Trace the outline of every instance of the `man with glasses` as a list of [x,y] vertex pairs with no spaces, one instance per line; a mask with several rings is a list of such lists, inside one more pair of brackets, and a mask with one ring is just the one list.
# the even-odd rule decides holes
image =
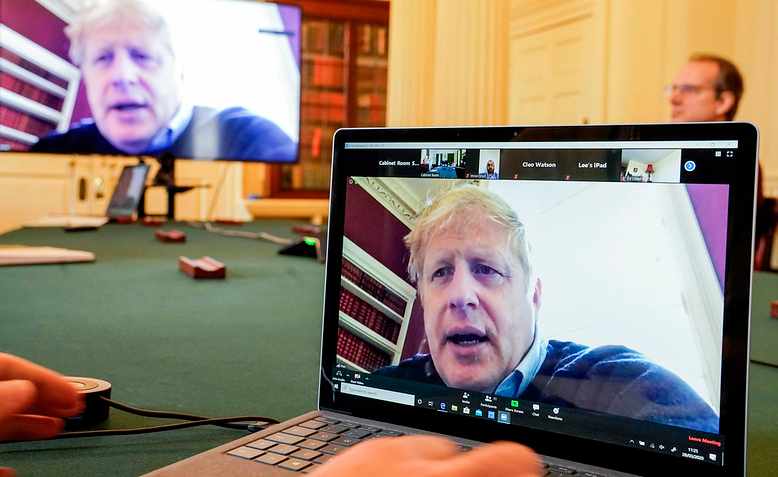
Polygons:
[[695,121],[716,121],[733,120],[743,93],[743,79],[736,66],[729,61],[719,56],[707,54],[693,54],[675,77],[673,83],[665,89],[670,103],[672,121],[682,122]]
[[[733,63],[721,57],[710,54],[694,54],[676,75],[672,84],[666,87],[666,92],[671,108],[671,118],[673,122],[712,121],[730,121],[734,119],[744,89],[742,76]],[[756,241],[754,266],[757,270],[768,269],[775,221],[772,202],[765,200],[762,189],[761,167],[760,165],[757,192]]]

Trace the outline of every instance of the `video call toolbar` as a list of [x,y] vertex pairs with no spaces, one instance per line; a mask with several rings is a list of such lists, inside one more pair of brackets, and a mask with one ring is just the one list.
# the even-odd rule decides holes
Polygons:
[[334,388],[342,394],[372,399],[421,408],[436,412],[490,421],[498,424],[523,426],[548,431],[599,439],[605,442],[717,465],[723,465],[725,456],[724,447],[720,437],[669,426],[643,423],[636,425],[625,419],[565,407],[486,394],[407,382],[391,378],[353,371],[343,366],[336,366],[333,372]]

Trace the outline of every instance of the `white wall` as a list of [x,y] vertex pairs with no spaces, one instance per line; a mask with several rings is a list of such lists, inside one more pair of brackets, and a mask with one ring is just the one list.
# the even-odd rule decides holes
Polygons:
[[[485,185],[508,200],[526,221],[535,254],[536,268],[544,286],[540,320],[545,337],[550,339],[569,340],[592,346],[611,344],[620,344],[644,353],[648,358],[678,374],[717,410],[719,405],[718,382],[710,382],[716,378],[706,374],[705,363],[720,358],[706,355],[695,327],[696,319],[686,311],[682,279],[688,266],[676,260],[676,231],[672,230],[676,212],[695,220],[691,207],[679,212],[671,209],[666,195],[685,191],[679,185],[575,182],[568,183],[499,181]],[[719,288],[705,291],[721,295]],[[721,335],[716,346],[721,349]],[[713,317],[721,322],[723,316]]]

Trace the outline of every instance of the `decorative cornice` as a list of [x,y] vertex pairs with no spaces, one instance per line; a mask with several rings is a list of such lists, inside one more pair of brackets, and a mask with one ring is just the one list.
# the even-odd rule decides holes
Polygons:
[[402,198],[393,188],[388,186],[383,179],[371,177],[361,177],[352,179],[389,211],[394,216],[410,229],[413,228],[418,210],[418,205],[415,207]]

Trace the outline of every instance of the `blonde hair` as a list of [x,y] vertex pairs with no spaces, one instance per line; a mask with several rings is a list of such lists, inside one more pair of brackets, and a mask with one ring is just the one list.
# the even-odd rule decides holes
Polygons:
[[431,198],[417,217],[415,226],[411,232],[403,238],[410,253],[408,272],[412,281],[417,284],[423,273],[424,253],[432,237],[442,230],[454,227],[461,231],[472,233],[469,229],[474,223],[484,219],[490,220],[504,227],[508,235],[508,243],[516,257],[527,279],[527,287],[530,291],[534,283],[531,259],[531,250],[525,226],[514,209],[498,195],[475,185],[468,184],[444,189],[435,196]]
[[172,37],[168,23],[164,16],[147,2],[143,0],[87,0],[82,6],[77,13],[73,22],[65,28],[65,32],[70,41],[69,55],[74,64],[81,66],[84,60],[84,51],[85,47],[84,36],[88,29],[105,25],[117,20],[123,23],[130,21],[137,22],[151,31],[158,33],[167,40],[167,45],[171,53],[174,53]]

